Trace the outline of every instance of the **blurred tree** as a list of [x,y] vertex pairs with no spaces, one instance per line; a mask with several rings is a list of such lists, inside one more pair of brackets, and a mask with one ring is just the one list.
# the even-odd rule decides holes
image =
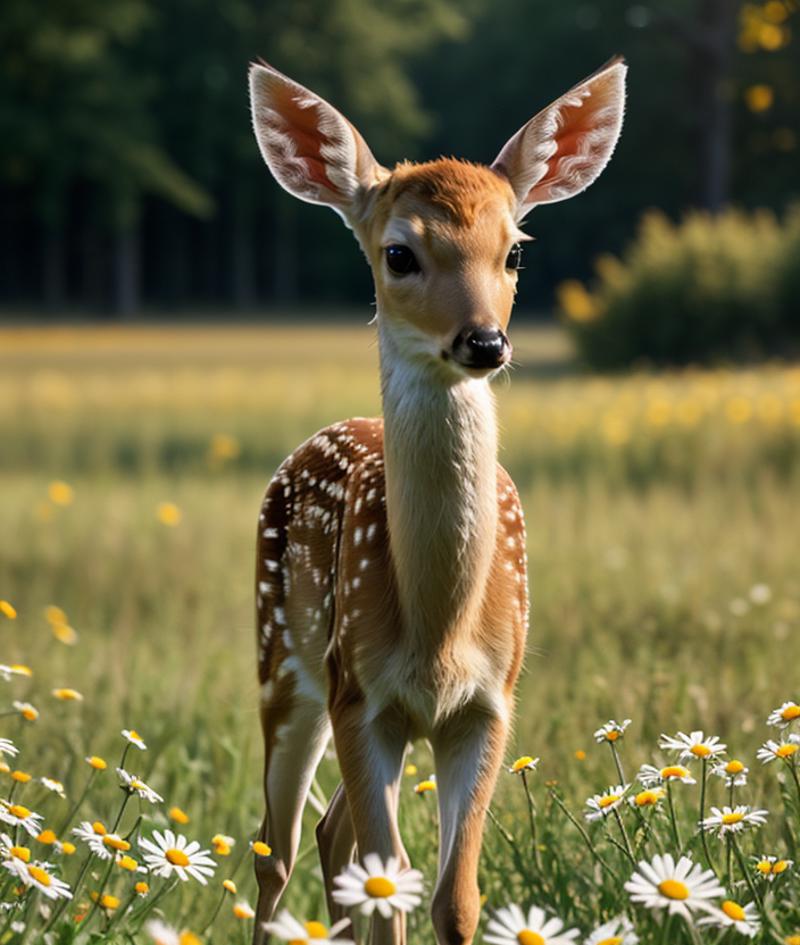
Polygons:
[[152,78],[136,68],[135,44],[144,41],[152,18],[145,0],[118,0],[113,5],[100,0],[50,0],[34,5],[18,0],[6,0],[0,31],[0,142],[0,175],[12,178],[29,192],[44,230],[43,295],[51,307],[63,305],[66,223],[71,195],[79,179],[91,184],[101,223],[112,230],[115,240],[114,306],[124,314],[139,308],[136,235],[143,193],[153,192],[188,213],[207,214],[212,207],[208,195],[175,164],[159,143],[157,126],[149,119],[148,106],[154,90]]

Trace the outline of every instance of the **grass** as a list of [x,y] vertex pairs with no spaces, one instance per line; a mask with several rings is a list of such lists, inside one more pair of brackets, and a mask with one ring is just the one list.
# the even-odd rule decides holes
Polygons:
[[[22,748],[12,767],[63,780],[70,800],[78,798],[91,771],[82,759],[91,753],[108,758],[110,770],[94,776],[79,819],[113,821],[122,800],[113,771],[125,746],[119,730],[134,727],[146,737],[148,752],[129,751],[126,764],[164,796],[166,805],[142,804],[141,834],[166,823],[166,807],[178,804],[192,819],[181,831],[207,845],[217,832],[238,840],[207,890],[183,883],[154,906],[171,922],[201,932],[222,895],[219,880],[233,874],[241,898],[255,902],[248,844],[261,816],[252,578],[257,508],[271,470],[297,443],[329,421],[379,410],[376,353],[369,328],[0,330],[0,596],[16,607],[16,620],[0,619],[4,661],[30,664],[35,675],[9,681],[5,700],[30,700],[42,713],[34,724],[10,714],[0,732]],[[528,805],[520,776],[502,775],[485,844],[480,880],[488,912],[510,900],[546,906],[587,933],[599,920],[632,909],[619,883],[632,873],[615,819],[588,825],[581,814],[586,798],[619,781],[610,751],[591,736],[607,718],[634,719],[620,746],[629,779],[642,763],[668,757],[656,744],[661,732],[696,729],[719,735],[752,769],[742,802],[770,809],[768,825],[742,838],[745,855],[771,851],[797,859],[798,811],[788,764],[759,765],[754,752],[771,734],[763,723],[770,709],[798,695],[797,460],[800,453],[800,369],[774,365],[755,370],[596,378],[574,373],[559,333],[522,330],[514,338],[519,365],[510,382],[497,382],[504,461],[520,487],[527,518],[533,609],[529,649],[509,757],[542,756],[538,769],[528,777],[537,812],[539,849],[530,844]],[[424,745],[410,757],[418,772],[405,778],[401,817],[410,857],[431,884],[435,874],[435,797],[412,789],[432,768]],[[156,894],[123,915],[100,909],[77,925],[71,919],[58,941],[121,941]],[[768,888],[763,910],[776,930],[757,939],[768,943],[800,931],[797,883],[791,870]],[[311,831],[306,828],[298,870],[285,902],[300,914],[325,918]],[[662,802],[646,833],[631,810],[624,813],[637,857],[676,849]],[[698,862],[705,856],[696,831],[698,787],[674,785],[679,830]],[[14,794],[57,827],[70,806],[31,781]],[[246,941],[252,923],[233,918],[230,896],[205,941]],[[642,941],[692,941],[680,922],[668,928],[632,910]],[[74,647],[59,643],[43,613],[48,604],[62,607],[79,637]],[[94,863],[67,916],[84,913],[103,880]],[[424,909],[411,916],[411,945],[432,940]],[[330,760],[319,771],[319,792],[329,796],[338,778]],[[734,860],[732,897],[748,902],[753,896]],[[714,866],[727,881],[725,844],[709,840]],[[132,879],[115,869],[109,886],[124,902]],[[62,685],[82,691],[83,702],[59,702],[50,693]],[[706,807],[728,801],[720,780],[712,777]],[[83,847],[62,866],[71,883],[85,855]],[[137,802],[129,802],[120,828],[136,824]],[[0,941],[20,942],[34,931],[12,935],[6,927]],[[562,803],[586,832],[591,846],[562,810]]]

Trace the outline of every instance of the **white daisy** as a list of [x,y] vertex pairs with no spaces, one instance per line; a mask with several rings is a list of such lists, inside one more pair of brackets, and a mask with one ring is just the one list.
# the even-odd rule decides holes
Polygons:
[[695,784],[696,780],[691,775],[689,769],[681,765],[670,765],[659,768],[652,765],[643,765],[638,772],[637,778],[643,786],[648,787],[665,783],[671,781],[679,781],[686,784]]
[[713,774],[724,779],[724,783],[727,788],[744,786],[747,782],[747,776],[750,769],[737,759],[732,759],[726,763],[720,762],[711,769]]
[[421,894],[423,889],[422,874],[416,869],[402,869],[396,857],[390,857],[384,864],[376,853],[370,853],[363,857],[363,866],[357,863],[350,863],[342,873],[334,878],[334,884],[339,888],[333,889],[333,900],[346,907],[359,906],[363,914],[370,915],[376,910],[385,918],[390,918],[394,911],[411,912],[421,901]]
[[0,865],[19,880],[23,880],[27,873],[27,867],[31,856],[30,849],[21,845],[15,845],[11,837],[4,833],[0,837],[0,856],[3,860]]
[[180,932],[158,919],[151,919],[145,925],[145,930],[150,936],[155,945],[187,945],[191,942],[196,942],[200,940],[197,937],[186,931]]
[[135,793],[140,797],[154,804],[162,802],[163,798],[158,794],[144,782],[135,775],[129,773],[121,768],[115,769],[123,785],[131,794]]
[[782,729],[786,727],[796,720],[800,718],[800,705],[792,701],[788,701],[772,711],[766,721],[767,725],[774,726]]
[[593,734],[594,739],[599,743],[606,742],[614,742],[623,737],[626,729],[631,723],[631,719],[626,719],[621,722],[611,719],[595,731]]
[[24,884],[35,887],[48,898],[54,899],[61,898],[72,899],[72,892],[68,884],[51,874],[46,868],[47,864],[34,864],[26,865],[25,876],[21,875],[20,878]]
[[790,734],[788,738],[779,743],[773,740],[769,740],[762,745],[757,752],[757,759],[766,764],[778,759],[791,763],[790,759],[800,750],[800,735],[794,734]]
[[588,810],[583,813],[587,821],[596,821],[606,817],[623,803],[629,785],[618,785],[614,787],[609,787],[603,792],[587,799],[586,804]]
[[764,824],[769,811],[761,809],[753,810],[747,805],[738,805],[734,808],[725,805],[722,809],[711,806],[711,816],[701,822],[702,829],[708,831],[715,831],[721,837],[727,833],[737,833],[751,826],[760,826]]
[[681,856],[676,865],[672,854],[656,854],[650,863],[643,859],[638,866],[639,872],[635,872],[625,886],[633,902],[642,904],[652,910],[667,910],[669,914],[677,914],[689,921],[694,910],[710,912],[713,907],[709,900],[724,895],[724,890],[717,880],[712,870],[704,870],[687,857]]
[[207,877],[213,876],[217,866],[216,862],[208,855],[210,851],[201,849],[198,841],[188,842],[184,836],[174,834],[171,830],[167,829],[162,832],[154,831],[151,839],[142,838],[139,842],[140,848],[144,851],[143,856],[148,868],[157,875],[169,878],[174,874],[182,881],[187,881],[191,876],[203,885],[207,885]]
[[6,800],[0,800],[0,820],[13,826],[20,826],[32,836],[36,836],[41,832],[43,819],[42,815],[31,811],[26,807],[20,804],[13,804]]
[[714,910],[710,915],[699,920],[698,926],[711,926],[719,928],[733,928],[741,934],[753,938],[760,932],[760,922],[755,903],[749,903],[743,906],[732,900],[726,900],[721,903],[719,910]]
[[4,755],[8,755],[12,757],[18,755],[19,750],[10,739],[4,738],[0,738],[0,756]]
[[637,945],[639,939],[633,930],[633,926],[624,915],[611,920],[594,930],[583,945]]
[[328,930],[322,923],[315,921],[306,921],[302,922],[293,917],[289,911],[285,909],[280,912],[274,921],[263,924],[266,932],[294,945],[354,945],[353,941],[349,939],[336,938],[337,933],[349,923],[348,919],[341,920]]
[[680,731],[673,737],[662,734],[659,746],[662,750],[678,751],[680,761],[690,760],[694,758],[703,759],[723,754],[727,746],[721,742],[717,736],[705,736],[702,731],[693,731],[689,734]]
[[56,794],[64,800],[66,797],[64,786],[60,781],[46,777],[42,777],[38,779],[42,785],[48,790]]
[[134,730],[122,730],[121,734],[130,744],[143,751],[147,749],[147,746],[139,734]]
[[29,667],[19,664],[14,665],[0,664],[0,676],[4,681],[8,682],[15,676],[19,676],[30,677],[32,674]]
[[506,907],[500,908],[488,922],[483,941],[492,945],[572,945],[580,934],[577,929],[564,930],[564,922],[556,917],[549,918],[543,909],[533,906],[529,909],[527,916],[517,904],[511,904]]
[[103,859],[110,859],[113,855],[111,851],[104,842],[104,837],[107,837],[108,832],[102,823],[98,821],[92,822],[84,821],[77,827],[72,829],[71,833],[88,845],[91,853]]
[[755,869],[763,879],[772,882],[779,876],[791,869],[793,865],[793,860],[789,859],[782,859],[773,855],[764,855],[755,858]]

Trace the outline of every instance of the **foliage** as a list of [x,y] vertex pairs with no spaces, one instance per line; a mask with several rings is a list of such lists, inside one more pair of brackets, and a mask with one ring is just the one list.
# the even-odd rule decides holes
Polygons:
[[560,290],[560,305],[585,361],[594,367],[615,368],[637,363],[672,364],[746,359],[787,353],[800,342],[800,326],[793,286],[796,282],[798,213],[793,213],[782,227],[770,213],[747,214],[732,209],[716,217],[697,212],[689,214],[676,225],[660,212],[651,212],[644,217],[636,240],[627,248],[621,259],[605,255],[596,262],[597,277],[590,292],[575,280],[564,283]]

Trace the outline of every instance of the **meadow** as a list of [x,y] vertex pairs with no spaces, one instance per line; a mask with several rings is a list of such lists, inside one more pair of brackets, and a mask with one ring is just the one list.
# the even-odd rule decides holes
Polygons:
[[[208,942],[246,942],[253,932],[245,904],[255,905],[251,844],[261,818],[260,747],[253,621],[254,546],[259,502],[273,469],[298,443],[334,419],[379,412],[375,333],[355,315],[348,326],[0,329],[0,658],[7,668],[0,734],[20,750],[3,756],[4,828],[17,848],[27,834],[8,814],[10,801],[42,814],[59,839],[27,837],[33,860],[47,861],[77,892],[65,908],[9,871],[0,888],[12,907],[0,914],[0,943],[43,941],[37,909],[49,904],[53,941],[152,942],[144,923],[155,916]],[[501,775],[484,846],[480,880],[487,915],[510,902],[545,907],[586,936],[602,922],[627,912],[642,942],[733,942],[744,925],[711,930],[634,905],[623,888],[639,859],[684,851],[715,869],[732,901],[754,904],[758,942],[800,942],[800,896],[793,866],[771,875],[750,856],[800,861],[800,792],[794,751],[763,764],[755,754],[768,739],[797,745],[765,721],[774,709],[798,697],[800,586],[797,557],[800,438],[800,367],[783,365],[599,377],[579,373],[559,332],[521,327],[514,332],[516,368],[496,382],[503,462],[517,482],[526,512],[532,605],[529,645],[508,759],[541,759]],[[658,747],[660,736],[699,730],[720,739],[749,769],[747,786],[727,789],[722,778],[708,776],[702,812],[732,802],[770,811],[765,823],[722,837],[697,831],[701,792],[716,755],[689,752],[694,785],[666,780],[643,808],[626,803],[645,786],[634,780],[640,764],[677,764],[677,751]],[[114,869],[68,832],[80,822],[102,821],[110,832],[132,844],[167,826],[211,849],[218,866],[207,886]],[[432,765],[424,744],[410,754],[400,814],[410,856],[431,889],[435,874],[435,790],[424,790]],[[309,805],[298,867],[284,903],[299,917],[326,920],[311,827],[317,815]],[[586,820],[586,799],[624,782],[634,785],[595,821]],[[164,798],[152,804],[135,789],[120,791],[115,766],[125,767]],[[410,918],[410,945],[431,942],[427,900]],[[338,783],[334,758],[324,761],[314,791],[318,807]],[[610,719],[632,723],[612,738],[592,734]],[[148,750],[129,745],[121,730],[139,732]],[[635,939],[610,930],[606,941],[627,945]],[[62,782],[66,800],[38,780]],[[106,771],[83,759],[105,758]]]

